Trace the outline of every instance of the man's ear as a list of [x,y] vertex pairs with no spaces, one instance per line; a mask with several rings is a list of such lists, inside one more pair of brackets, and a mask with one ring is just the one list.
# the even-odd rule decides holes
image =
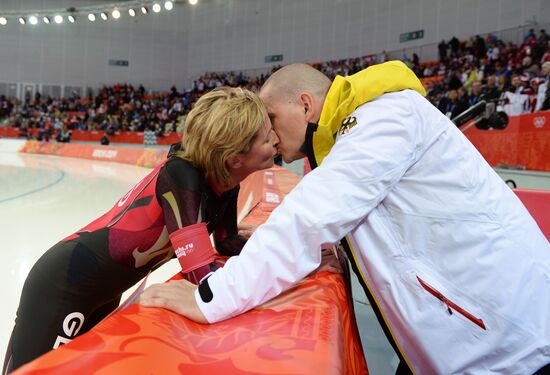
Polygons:
[[307,92],[302,92],[299,97],[300,102],[303,108],[305,113],[306,119],[309,122],[313,122],[316,116],[315,109],[315,99],[311,93]]
[[241,157],[237,154],[233,154],[227,159],[226,164],[229,169],[237,169],[241,167],[243,165]]

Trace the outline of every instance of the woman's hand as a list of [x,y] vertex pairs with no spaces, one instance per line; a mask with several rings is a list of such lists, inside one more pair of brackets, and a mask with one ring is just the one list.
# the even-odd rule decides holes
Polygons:
[[342,267],[340,262],[334,253],[332,249],[328,248],[322,248],[322,256],[321,263],[317,269],[313,272],[321,272],[325,271],[335,273],[343,273]]
[[138,303],[147,307],[159,307],[168,309],[186,317],[196,322],[206,324],[208,322],[197,305],[195,298],[195,292],[197,286],[185,280],[174,280],[166,283],[150,285],[139,297]]
[[242,224],[242,223],[238,225],[238,235],[246,239],[249,239],[255,230],[256,230],[257,226],[250,224]]

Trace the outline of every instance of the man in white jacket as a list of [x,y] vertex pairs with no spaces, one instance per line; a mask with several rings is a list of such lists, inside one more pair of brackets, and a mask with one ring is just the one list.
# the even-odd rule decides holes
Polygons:
[[299,64],[286,66],[271,76],[259,94],[266,104],[274,129],[280,138],[279,149],[286,163],[308,155],[314,170],[302,180],[250,239],[239,257],[234,257],[197,287],[181,281],[151,287],[141,297],[141,304],[168,308],[200,322],[216,322],[246,311],[272,298],[290,287],[317,267],[321,259],[321,244],[341,241],[387,335],[405,367],[417,374],[482,374],[486,373],[531,374],[550,364],[550,245],[520,201],[452,122],[423,98],[424,89],[412,72],[400,62],[389,62],[371,67],[350,77],[337,77],[332,84],[325,76],[307,65]]

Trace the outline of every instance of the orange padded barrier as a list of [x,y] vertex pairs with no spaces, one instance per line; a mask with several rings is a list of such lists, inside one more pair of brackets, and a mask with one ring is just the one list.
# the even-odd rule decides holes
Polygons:
[[166,158],[167,150],[122,147],[80,144],[63,143],[30,141],[26,141],[22,148],[18,151],[25,153],[31,153],[53,155],[78,158],[116,162],[152,168],[158,165]]
[[300,180],[296,174],[284,168],[275,165],[270,169],[263,171],[258,171],[247,177],[241,184],[238,201],[238,221],[246,224],[259,225],[265,222],[274,208],[275,208]]
[[[111,143],[119,143],[140,144],[144,144],[144,133],[142,132],[120,131],[111,136],[108,137]],[[96,142],[99,144],[101,137],[106,133],[103,131],[94,131],[71,130],[71,141],[77,141]],[[170,145],[181,140],[181,135],[173,132],[157,138],[157,145]],[[20,137],[20,129],[11,127],[0,127],[0,137],[6,137],[15,138]],[[33,128],[28,130],[35,138],[38,136],[38,129]],[[55,136],[50,138],[54,140]]]
[[[107,318],[88,333],[20,368],[15,374],[66,374],[79,373],[108,374],[250,374],[316,374],[364,374],[368,373],[345,280],[340,274],[321,272],[309,276],[296,286],[269,302],[235,318],[211,325],[197,324],[175,313],[159,308],[144,308],[136,303]],[[299,180],[298,176],[283,168],[275,167],[266,171],[257,172],[242,183],[239,208],[246,216],[244,221],[253,224],[263,223],[274,206],[275,194],[281,200]],[[246,201],[257,202],[246,207]]]
[[78,373],[109,374],[336,374],[366,374],[367,370],[344,284],[343,278],[339,275],[323,272],[305,279],[297,286],[269,302],[247,313],[229,320],[211,325],[199,325],[172,312],[158,308],[145,308],[135,304],[105,320],[88,333],[24,366],[13,374],[74,374]]

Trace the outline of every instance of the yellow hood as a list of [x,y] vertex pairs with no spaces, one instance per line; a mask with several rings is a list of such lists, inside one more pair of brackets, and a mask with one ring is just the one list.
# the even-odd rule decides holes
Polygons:
[[337,76],[333,82],[327,94],[320,118],[317,130],[313,135],[313,149],[316,165],[320,165],[323,160],[330,151],[335,142],[336,135],[346,118],[360,106],[386,93],[400,91],[406,89],[412,89],[424,96],[426,95],[423,85],[413,72],[401,61],[392,61],[372,66],[360,72],[348,77]]

